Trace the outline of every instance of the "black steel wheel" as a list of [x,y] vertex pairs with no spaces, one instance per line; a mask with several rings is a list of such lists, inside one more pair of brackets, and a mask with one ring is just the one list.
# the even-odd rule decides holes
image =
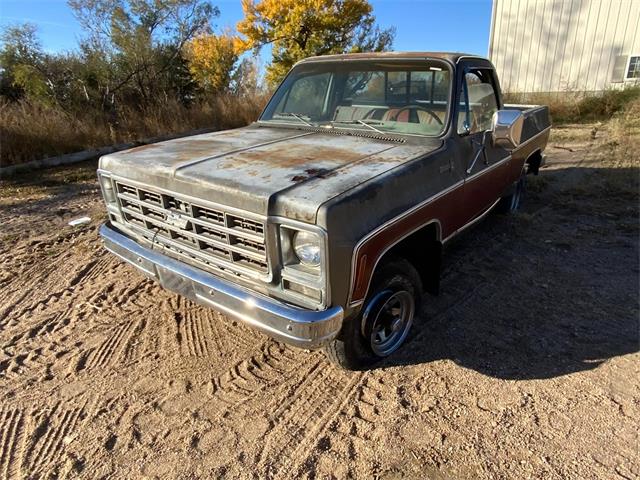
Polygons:
[[408,260],[395,258],[386,262],[377,268],[369,293],[359,314],[346,320],[338,337],[325,347],[325,354],[333,362],[348,370],[361,370],[370,368],[382,359],[390,355],[401,347],[409,335],[413,320],[419,309],[421,299],[422,287],[419,274]]
[[391,354],[402,345],[410,329],[413,319],[415,308],[413,295],[407,290],[400,289],[396,291],[386,290],[379,293],[377,301],[369,303],[369,311],[365,312],[362,323],[365,337],[368,341],[371,350],[377,357],[383,357]]

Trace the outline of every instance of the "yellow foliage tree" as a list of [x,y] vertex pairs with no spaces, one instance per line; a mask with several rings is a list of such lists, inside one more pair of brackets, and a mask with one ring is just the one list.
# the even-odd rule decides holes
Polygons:
[[233,35],[226,33],[220,35],[210,34],[200,35],[186,44],[185,51],[190,73],[200,88],[206,93],[215,93],[223,91],[229,88],[234,68],[241,52],[242,46]]
[[394,29],[382,30],[376,26],[371,6],[367,0],[241,0],[245,18],[237,24],[237,30],[243,37],[239,40],[243,48],[258,50],[266,44],[272,44],[272,62],[267,68],[266,80],[272,84],[278,82],[297,61],[309,56],[351,52],[374,51],[384,51],[391,46],[394,35]]

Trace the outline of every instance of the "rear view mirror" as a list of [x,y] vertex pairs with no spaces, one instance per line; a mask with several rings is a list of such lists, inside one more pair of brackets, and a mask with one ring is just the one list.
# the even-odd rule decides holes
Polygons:
[[520,143],[524,121],[524,116],[519,110],[500,110],[494,113],[492,120],[492,137],[494,146],[499,146],[508,150],[512,150],[518,147]]

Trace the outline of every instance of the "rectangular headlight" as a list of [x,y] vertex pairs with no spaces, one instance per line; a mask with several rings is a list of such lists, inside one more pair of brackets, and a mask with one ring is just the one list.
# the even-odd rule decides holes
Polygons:
[[101,188],[102,194],[104,199],[107,204],[115,204],[117,199],[116,195],[111,178],[102,174],[98,174],[99,183]]
[[280,248],[281,270],[280,288],[297,303],[315,308],[321,308],[329,301],[328,294],[327,279],[328,259],[326,255],[326,234],[322,228],[287,219],[278,218],[273,222],[277,224]]

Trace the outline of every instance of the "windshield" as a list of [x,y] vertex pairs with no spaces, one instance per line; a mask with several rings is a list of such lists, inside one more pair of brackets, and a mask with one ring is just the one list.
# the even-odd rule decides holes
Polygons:
[[444,131],[449,106],[450,76],[449,70],[441,63],[421,60],[409,62],[404,61],[368,62],[322,62],[299,65],[290,73],[271,99],[260,120],[266,122],[286,123],[329,128],[352,128],[374,130],[381,133],[410,134],[437,136]]

